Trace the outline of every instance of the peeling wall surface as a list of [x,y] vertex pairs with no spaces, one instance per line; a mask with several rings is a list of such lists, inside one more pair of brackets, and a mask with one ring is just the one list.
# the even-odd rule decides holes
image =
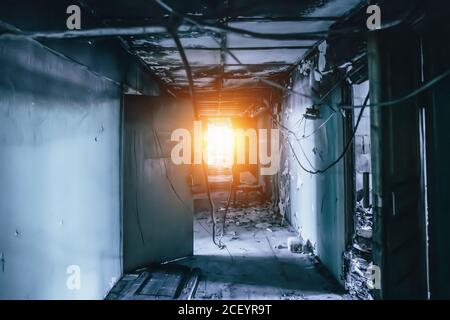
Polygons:
[[[333,116],[326,125],[318,129],[332,114],[331,109],[324,106],[320,108],[321,118],[316,120],[302,119],[306,109],[312,107],[312,100],[298,95],[289,95],[285,100],[281,117],[281,121],[284,126],[295,132],[299,143],[293,135],[285,132],[281,135],[283,147],[282,151],[280,175],[280,210],[297,230],[305,242],[309,241],[315,253],[336,279],[342,282],[342,254],[345,249],[344,167],[342,161],[324,174],[310,174],[302,169],[296,159],[288,143],[284,143],[288,137],[297,157],[303,166],[309,170],[323,169],[337,158],[343,150],[343,121],[340,113]],[[311,88],[315,80],[311,74],[302,74],[298,72],[294,77],[292,89],[310,96],[313,94]],[[329,100],[340,101],[340,90],[330,93]]]
[[[2,205],[0,211],[0,299],[102,299],[121,274],[120,211],[120,118],[121,90],[119,86],[98,76],[81,66],[60,57],[33,41],[15,40],[2,40],[0,44],[0,97],[0,201]],[[77,276],[81,283],[77,288]]]

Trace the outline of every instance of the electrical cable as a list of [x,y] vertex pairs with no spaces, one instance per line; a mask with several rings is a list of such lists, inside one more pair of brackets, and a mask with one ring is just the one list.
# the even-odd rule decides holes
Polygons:
[[[339,108],[346,110],[375,107],[383,107],[392,106],[399,103],[404,102],[410,99],[426,90],[430,88],[437,83],[445,78],[450,75],[450,69],[431,80],[427,83],[421,87],[406,95],[400,98],[375,104],[363,105],[349,106],[339,105]],[[291,131],[291,133],[295,135],[295,137],[298,141],[306,139],[310,137],[315,134],[323,127],[336,115],[337,111],[336,111],[317,128],[314,131],[307,135],[303,134],[304,135],[300,138],[296,136],[294,131],[286,127],[285,128]],[[328,96],[332,90],[330,90],[324,97]],[[338,84],[342,82],[341,80]]]
[[[285,87],[275,82],[262,78],[257,77],[262,81],[272,86],[280,89],[286,91],[286,90],[290,92],[307,98],[316,99],[315,97],[301,93]],[[199,25],[193,19],[187,18],[183,15],[176,12],[160,0],[154,0],[159,4],[165,8],[171,13],[183,19],[186,19],[186,21],[191,22],[195,25]],[[295,155],[301,167],[306,171],[313,174],[322,173],[326,171],[335,164],[335,163],[328,167],[324,170],[318,170],[312,171],[307,169],[301,164],[295,153]],[[242,62],[227,48],[223,48],[238,64],[242,65]],[[177,35],[179,44],[176,43],[178,50],[183,50],[183,54],[180,54],[183,60],[184,50],[179,39]],[[193,77],[190,71],[190,66],[183,61],[183,63],[185,66],[186,72],[191,74],[191,78]],[[318,101],[323,101],[326,97],[332,90],[330,90],[326,95]],[[191,87],[193,87],[193,83],[192,79],[189,82]],[[219,44],[217,40],[213,36],[212,38]],[[292,146],[288,140],[290,147],[294,151]],[[193,88],[190,88],[191,95],[192,94]],[[340,162],[340,157],[337,162]],[[184,59],[187,63],[186,57]],[[305,158],[308,159],[306,156],[305,154]],[[305,151],[302,149],[303,153]],[[313,167],[311,163],[309,164]],[[213,237],[215,239],[214,234]],[[189,81],[189,75],[188,78]]]
[[[205,27],[196,21],[190,18],[183,14],[176,11],[162,1],[160,0],[153,0],[158,4],[167,11],[173,15],[194,25],[205,32]],[[254,77],[254,78],[273,87],[287,92],[314,100],[315,97],[301,93],[291,89],[285,87],[273,81],[257,76]],[[227,47],[223,47],[223,50],[231,57],[240,65],[243,66],[243,69],[248,72],[252,71],[246,68],[243,64]],[[220,42],[213,36],[209,35],[212,39],[214,41],[220,46],[222,46]]]
[[226,219],[230,204],[232,195],[234,188],[234,178],[232,173],[231,178],[231,183],[228,197],[224,212],[223,220],[222,233],[221,237],[222,239],[225,234]]
[[[216,32],[230,32],[241,35],[262,39],[285,40],[322,40],[331,34],[368,33],[373,31],[363,28],[347,28],[332,30],[324,30],[312,32],[286,33],[282,34],[276,33],[262,33],[230,26],[219,23],[210,23],[204,20],[191,18],[186,15],[176,11],[161,0],[155,0],[156,3],[166,10],[188,22],[207,31]],[[138,26],[136,27],[110,27],[81,30],[49,31],[27,32],[22,32],[18,33],[10,30],[6,33],[0,34],[0,39],[21,37],[22,38],[45,39],[71,39],[126,36],[160,34],[164,32],[163,26]],[[413,10],[409,9],[400,19],[385,24],[385,25],[377,30],[381,30],[390,29],[399,26],[405,22]]]
[[[216,32],[229,32],[254,38],[278,40],[323,40],[328,34],[339,34],[360,33],[365,34],[373,31],[366,28],[347,28],[332,30],[325,30],[312,32],[290,33],[278,34],[280,33],[262,33],[243,29],[217,23],[210,23],[203,20],[191,18],[175,10],[161,0],[153,0],[159,5],[166,10],[173,14],[198,27],[200,27],[204,30],[210,30]],[[389,29],[396,27],[404,23],[415,9],[415,7],[406,11],[400,19],[387,23],[381,28],[377,29],[377,31]]]
[[16,32],[10,31],[0,34],[0,39],[40,39],[53,39],[57,40],[74,39],[87,39],[102,38],[126,36],[165,34],[165,28],[162,26],[143,26],[141,27],[133,27],[119,28],[107,27],[79,30],[53,31],[25,32]]
[[322,174],[326,172],[340,162],[340,161],[346,154],[350,148],[351,145],[355,136],[361,120],[362,118],[363,113],[365,109],[369,99],[369,95],[368,93],[363,104],[364,107],[360,110],[357,121],[351,136],[349,140],[347,142],[342,153],[338,156],[338,158],[331,163],[326,167],[324,169],[314,170],[310,170],[304,167],[297,155],[288,137],[286,139],[292,151],[295,158],[299,165],[305,172],[316,175],[317,174]]
[[369,108],[376,107],[383,107],[392,106],[406,101],[425,91],[448,76],[450,75],[450,69],[449,69],[438,76],[434,78],[419,88],[408,94],[402,97],[392,100],[373,104],[365,105],[348,106],[344,105],[338,106],[342,109],[357,109],[369,107]]
[[[175,10],[161,0],[153,0],[164,9],[173,15],[195,26],[204,31],[206,31],[205,23],[193,19]],[[316,97],[309,95],[307,95],[289,88],[287,88],[273,81],[257,76],[253,77],[268,85],[286,92],[305,97],[311,99],[315,103]],[[404,14],[403,18],[399,22],[388,24],[388,27],[385,29],[394,27],[407,21],[412,12],[417,8],[413,7]],[[226,47],[224,49],[228,55],[234,59],[239,65],[243,66],[242,62]],[[221,31],[225,31],[246,32],[246,30],[238,30],[237,28],[233,28],[236,30],[219,30]],[[219,45],[220,45],[219,41],[215,37],[210,35],[211,38]],[[253,34],[253,32],[245,35],[252,36],[256,36],[257,38],[258,33]],[[244,70],[248,72],[252,72],[244,66]],[[264,34],[258,34],[263,36]],[[380,31],[381,29],[376,30]]]
[[[86,30],[74,30],[51,32],[42,32],[28,33],[15,30],[8,30],[9,33],[0,34],[0,39],[17,37],[28,38],[44,38],[65,39],[103,37],[131,35],[146,35],[154,33],[162,33],[165,29],[159,26],[153,26],[147,27],[110,28],[101,28]],[[210,24],[206,22],[194,20],[186,15],[178,12],[174,10],[169,6],[160,0],[153,0],[160,6],[174,15],[206,31],[212,28],[215,31],[229,31],[259,38],[268,38],[272,37],[276,39],[294,37],[302,35],[327,34],[338,32],[340,30],[331,30],[318,32],[286,34],[264,34],[222,25]],[[259,77],[254,78],[273,87],[298,95],[314,99],[315,98],[285,87],[275,82]],[[394,27],[408,20],[406,19],[390,23],[382,29]],[[241,64],[237,57],[226,48],[228,54]],[[408,10],[404,17],[408,17],[413,10]],[[349,29],[344,29],[341,33],[348,33]],[[215,37],[211,36],[215,41]]]
[[314,135],[330,121],[337,113],[338,112],[333,112],[325,121],[310,133],[308,135],[302,134],[304,135],[300,138],[297,139],[301,140],[304,140]]
[[[340,106],[340,108],[345,109],[361,109],[353,132],[351,137],[347,143],[342,154],[334,161],[329,165],[323,169],[313,171],[306,168],[304,166],[300,161],[289,139],[287,138],[288,143],[297,161],[302,169],[307,172],[311,174],[315,174],[324,173],[338,163],[345,155],[348,151],[354,138],[365,108],[374,107],[380,107],[391,106],[408,100],[428,89],[437,83],[445,78],[450,75],[450,69],[437,76],[419,88],[408,94],[400,98],[389,101],[382,102],[377,104],[368,104],[369,94],[367,96],[362,106],[354,106],[348,107],[344,106]],[[296,138],[300,145],[299,139],[293,131],[286,127],[285,128]],[[319,128],[323,127],[323,123],[313,134],[317,132]],[[329,118],[326,122],[327,122],[331,119]],[[304,157],[308,160],[306,156]],[[278,124],[282,125],[281,123]]]
[[[314,96],[302,93],[287,87],[281,85],[273,81],[257,76],[254,77],[254,78],[274,88],[280,89],[284,92],[288,92],[296,95],[311,99],[315,104],[320,105],[327,96],[339,85],[348,77],[346,76],[342,79],[334,86],[323,96],[318,99]],[[160,0],[155,0],[160,6],[172,14],[202,29],[204,27],[199,23],[183,14],[176,11],[172,8]],[[223,47],[221,43],[213,36],[209,35],[216,43],[216,44],[220,45],[222,49],[240,65],[244,66],[244,70],[251,73],[249,69],[245,67],[241,61],[227,47]],[[336,112],[338,112],[331,107],[330,105],[329,108]]]
[[[356,133],[357,128],[361,119],[363,112],[366,107],[387,106],[393,105],[407,100],[411,98],[430,87],[450,74],[450,70],[448,70],[422,87],[403,97],[395,100],[375,104],[367,105],[369,96],[368,94],[363,105],[359,106],[338,106],[342,109],[352,109],[361,108],[355,128],[351,138],[346,145],[343,153],[334,161],[324,169],[311,171],[307,169],[298,161],[304,170],[312,174],[324,173],[335,165],[344,157],[350,146]],[[202,24],[174,10],[169,6],[160,0],[155,0],[159,5],[174,15],[204,30],[206,28]],[[285,91],[315,100],[316,98],[312,96],[303,94],[303,93],[287,88],[275,82],[259,77],[254,77],[260,81]],[[223,48],[238,64],[242,65],[242,62],[227,48]],[[288,140],[290,147],[294,151],[292,144]],[[214,41],[219,44],[216,38],[212,37]],[[411,9],[408,13],[408,16],[411,12]],[[298,158],[294,152],[295,156],[299,160]],[[221,31],[227,31],[226,29]]]
[[[302,152],[309,165],[310,165],[313,170],[317,170],[314,167],[314,166],[306,154],[306,153],[303,148],[303,147],[299,141],[299,140],[294,132],[288,128],[278,121],[279,120],[274,119],[276,124],[280,126],[280,127],[288,132],[288,134],[291,134],[295,137]],[[282,133],[286,136],[286,134],[285,134],[282,129]]]
[[[195,91],[194,84],[191,67],[190,66],[185,52],[183,46],[177,33],[177,29],[173,26],[166,29],[171,35],[175,43],[178,50],[188,79],[189,89],[190,94],[192,102],[194,114],[197,116]],[[215,207],[212,198],[209,182],[208,176],[208,172],[205,160],[203,155],[202,160],[202,168],[203,170],[207,195],[210,207],[210,214],[212,221],[212,238],[213,242],[219,249],[223,249],[225,246],[219,240],[219,243],[216,242],[216,230],[215,211]]]
[[[308,138],[313,135],[323,127],[331,118],[335,116],[338,111],[330,106],[328,103],[327,106],[331,109],[333,113],[317,128],[311,133],[307,135],[306,135],[305,131],[301,139],[297,137],[295,138],[298,140],[302,140]],[[322,105],[322,102],[338,87],[347,79],[348,75],[349,74],[345,74],[335,85],[333,85],[331,89],[327,91],[327,93],[321,97],[320,98],[318,102],[318,104],[312,104],[315,105]],[[299,127],[300,127],[302,122],[307,118],[303,115],[301,119]],[[286,129],[287,129],[293,132],[294,131],[286,127]],[[305,130],[306,128],[306,122],[304,128]]]

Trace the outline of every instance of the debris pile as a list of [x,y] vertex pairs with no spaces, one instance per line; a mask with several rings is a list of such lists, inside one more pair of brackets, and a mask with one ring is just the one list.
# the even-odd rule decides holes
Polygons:
[[289,250],[294,253],[302,253],[303,251],[304,242],[302,237],[300,236],[298,237],[289,237],[287,242]]
[[[217,209],[215,217],[216,219],[216,235],[223,238],[226,242],[241,239],[241,232],[253,232],[264,231],[272,233],[277,231],[282,230],[282,219],[281,215],[273,211],[273,205],[270,201],[260,202],[259,195],[251,193],[252,198],[245,206],[241,205],[230,205],[225,211],[226,201],[222,202]],[[208,230],[212,229],[212,220],[209,212],[203,211],[198,213],[199,224]],[[207,224],[202,224],[204,220]]]
[[301,235],[294,237],[289,237],[287,243],[287,245],[289,249],[292,253],[302,253],[307,254],[314,253],[314,249],[312,243],[308,240],[305,242],[303,238],[302,238]]
[[[273,212],[271,202],[260,203],[254,202],[250,202],[247,207],[238,206],[234,207],[230,206],[226,216],[226,226],[231,225],[243,226],[247,226],[252,228],[263,229],[268,229],[277,227],[281,226],[281,216]],[[219,210],[219,215],[218,219],[222,220],[223,216]]]
[[345,286],[351,296],[364,300],[372,300],[373,298],[370,289],[367,284],[371,279],[371,274],[370,269],[372,265],[372,234],[373,220],[372,207],[364,208],[361,201],[356,204],[355,225],[355,232],[353,238],[352,245],[344,254],[344,264]]

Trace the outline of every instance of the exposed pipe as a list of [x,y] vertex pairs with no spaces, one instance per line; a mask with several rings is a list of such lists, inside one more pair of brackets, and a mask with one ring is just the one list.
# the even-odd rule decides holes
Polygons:
[[[192,71],[189,64],[188,60],[181,42],[178,36],[177,32],[177,28],[173,26],[166,28],[171,35],[176,45],[183,63],[188,80],[189,86],[189,91],[191,96],[194,113],[197,117],[198,116],[196,108],[196,99]],[[210,205],[210,211],[213,227],[212,234],[212,238],[213,242],[220,250],[226,247],[219,241],[217,244],[216,240],[216,230],[215,211],[215,207],[213,203],[208,177],[207,165],[203,156],[202,163],[202,167],[204,175],[205,182],[208,200]]]

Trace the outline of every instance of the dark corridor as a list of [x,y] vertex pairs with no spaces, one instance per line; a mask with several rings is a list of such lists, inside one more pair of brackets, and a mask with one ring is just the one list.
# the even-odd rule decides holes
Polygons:
[[450,298],[450,220],[447,210],[450,152],[448,146],[450,67],[450,7],[446,1],[295,0],[209,0],[180,1],[172,0],[46,0],[42,1],[6,0],[0,3],[0,272],[0,300],[108,299],[113,300],[429,300]]

